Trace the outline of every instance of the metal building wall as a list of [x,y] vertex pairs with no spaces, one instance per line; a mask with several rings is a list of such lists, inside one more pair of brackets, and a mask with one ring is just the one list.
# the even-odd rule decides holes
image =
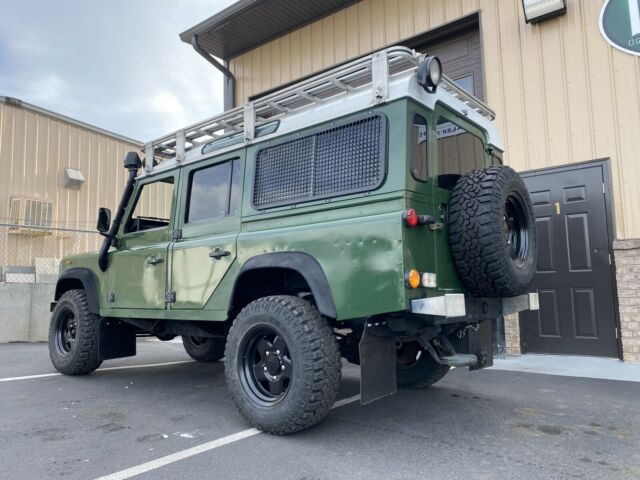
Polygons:
[[[122,166],[122,160],[127,151],[139,151],[140,146],[120,138],[97,131],[26,106],[7,103],[3,100],[0,104],[0,226],[0,266],[34,266],[36,257],[57,258],[64,254],[95,250],[100,243],[100,237],[95,233],[69,232],[53,229],[67,229],[95,231],[98,207],[105,206],[115,210],[122,191],[126,174]],[[10,199],[16,197],[23,197],[49,200],[54,202],[53,211],[49,228],[41,230],[6,226],[10,222]],[[85,177],[85,182],[80,189],[64,188],[64,170],[68,167],[79,169]]]
[[525,25],[521,0],[364,0],[354,5],[283,36],[231,60],[230,67],[237,79],[236,99],[242,103],[250,96],[377,49],[390,45],[480,10],[484,69],[487,101],[497,112],[497,123],[505,141],[507,163],[519,170],[541,168],[605,157],[611,158],[617,239],[640,238],[640,169],[637,163],[640,147],[640,58],[615,50],[600,35],[598,22],[603,0],[567,0],[567,15],[535,25]]
[[[94,229],[98,208],[103,205],[115,209],[124,185],[125,172],[121,164],[126,152],[133,150],[139,151],[140,146],[56,119],[20,106],[0,102],[0,223],[6,223],[9,216],[9,202],[11,197],[22,196],[43,198],[55,201],[53,219],[57,226]],[[63,175],[66,167],[80,169],[86,180],[79,190],[64,188]]]

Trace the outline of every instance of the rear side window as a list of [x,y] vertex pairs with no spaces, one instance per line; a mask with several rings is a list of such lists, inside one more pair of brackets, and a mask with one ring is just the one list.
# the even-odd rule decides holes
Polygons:
[[369,117],[342,124],[337,126],[260,149],[256,156],[256,167],[252,200],[255,208],[260,209],[372,190],[380,186],[384,179],[386,168],[386,118],[382,115],[374,115]]
[[190,175],[186,215],[186,223],[210,220],[230,215],[236,215],[238,207],[239,161],[235,160],[214,165],[193,171]]
[[411,132],[411,168],[413,176],[418,180],[425,181],[427,180],[429,175],[428,166],[427,148],[428,144],[428,137],[427,122],[424,117],[417,114],[414,114]]
[[448,120],[444,117],[440,116],[437,121],[436,131],[438,156],[438,175],[449,175],[451,174],[462,175],[485,166],[485,150],[484,145],[481,139]]

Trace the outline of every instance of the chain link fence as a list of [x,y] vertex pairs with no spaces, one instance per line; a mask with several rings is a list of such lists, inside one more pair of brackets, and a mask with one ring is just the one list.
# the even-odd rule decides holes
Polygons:
[[11,223],[0,223],[0,282],[21,283],[53,283],[57,280],[59,260],[66,255],[97,251],[102,241],[102,237],[94,230],[75,228],[47,226],[23,225]]

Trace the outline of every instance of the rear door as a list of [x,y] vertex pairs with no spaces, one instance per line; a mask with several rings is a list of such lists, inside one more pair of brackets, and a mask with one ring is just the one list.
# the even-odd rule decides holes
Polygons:
[[226,272],[236,257],[236,241],[240,225],[240,190],[242,183],[244,150],[201,162],[185,167],[181,174],[181,187],[179,213],[176,224],[181,233],[172,246],[171,270],[171,288],[175,295],[175,300],[170,309],[203,309]]
[[462,288],[453,264],[448,239],[448,211],[452,191],[459,177],[473,170],[482,168],[489,165],[490,160],[484,144],[484,136],[478,128],[440,107],[435,110],[435,124],[432,134],[435,138],[431,142],[434,148],[432,165],[435,173],[434,192],[434,211],[438,212],[439,221],[443,223],[443,228],[437,232],[436,238],[437,280],[438,288],[443,291]]

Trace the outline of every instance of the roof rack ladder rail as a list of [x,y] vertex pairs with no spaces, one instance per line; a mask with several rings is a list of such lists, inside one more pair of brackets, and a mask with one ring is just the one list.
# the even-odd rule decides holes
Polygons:
[[495,112],[490,107],[480,100],[463,89],[447,76],[443,74],[443,82],[445,89],[455,97],[475,110],[482,115],[493,121],[496,116]]

